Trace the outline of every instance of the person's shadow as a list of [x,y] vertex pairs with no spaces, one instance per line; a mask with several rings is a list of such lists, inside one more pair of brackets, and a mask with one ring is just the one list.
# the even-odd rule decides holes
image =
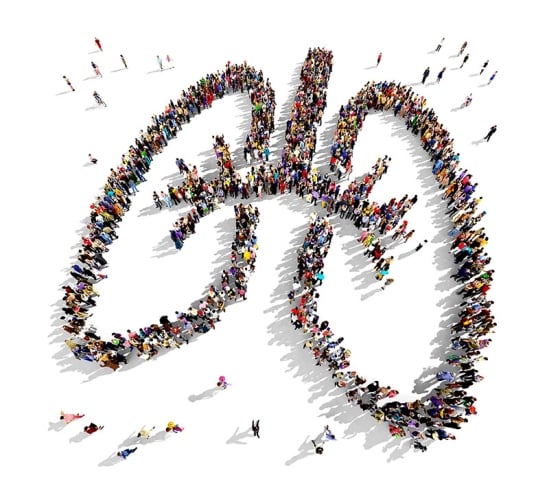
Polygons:
[[235,430],[235,431],[227,441],[226,443],[229,444],[235,444],[246,445],[246,443],[241,440],[247,438],[254,436],[250,433],[251,431],[251,427],[246,430],[239,433],[239,428],[238,426]]
[[219,388],[215,387],[208,389],[203,392],[199,394],[191,395],[188,398],[189,401],[194,402],[211,398],[219,391]]
[[115,453],[117,452],[113,453],[107,458],[99,463],[98,466],[112,466],[119,463],[124,460],[120,457]]
[[54,422],[49,422],[49,426],[48,431],[53,431],[51,430],[58,432],[62,430],[66,425],[65,421],[61,420]]
[[69,442],[74,443],[78,443],[82,441],[90,435],[83,431],[75,435],[69,439]]
[[314,448],[308,435],[298,449],[298,453],[294,456],[285,462],[285,465],[288,466],[293,464],[299,460],[304,458],[310,455],[315,455]]
[[168,436],[168,432],[166,432],[164,428],[163,430],[158,431],[153,435],[150,437],[146,439],[141,440],[141,443],[147,444],[152,443],[165,441],[166,440]]

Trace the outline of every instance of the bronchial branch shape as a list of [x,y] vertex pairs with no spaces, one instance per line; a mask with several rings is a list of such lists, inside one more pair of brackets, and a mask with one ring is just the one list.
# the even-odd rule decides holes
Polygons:
[[[231,94],[248,92],[252,107],[252,121],[246,143],[247,157],[262,161],[253,184],[261,184],[267,196],[292,192],[325,209],[328,216],[338,214],[342,221],[350,220],[360,229],[366,222],[383,237],[393,230],[403,236],[403,228],[386,214],[396,212],[400,219],[418,198],[408,196],[376,206],[368,200],[373,183],[387,172],[388,162],[379,164],[371,173],[353,182],[342,192],[333,178],[321,174],[311,165],[316,148],[316,131],[321,126],[326,103],[327,87],[332,68],[332,52],[316,48],[308,51],[285,132],[286,142],[277,166],[269,165],[269,138],[274,129],[275,93],[263,73],[246,64],[229,64],[221,71],[208,75],[183,92],[176,102],[171,101],[130,146],[121,166],[110,174],[99,197],[91,205],[89,232],[83,239],[78,262],[72,269],[75,284],[66,286],[63,311],[69,319],[63,328],[72,335],[67,344],[76,357],[115,369],[127,359],[124,352],[135,348],[139,357],[149,359],[164,347],[181,346],[192,333],[205,332],[215,324],[215,313],[223,312],[227,299],[246,298],[247,271],[253,268],[255,237],[254,228],[259,216],[257,208],[236,205],[238,241],[242,250],[236,250],[231,265],[222,275],[220,288],[212,287],[200,303],[182,312],[175,322],[162,315],[160,322],[126,336],[116,332],[110,339],[102,338],[86,324],[97,295],[95,284],[105,277],[101,272],[107,262],[104,255],[108,246],[117,240],[116,229],[131,206],[129,179],[135,182],[144,180],[153,160],[194,116],[211,107],[216,100]],[[328,220],[319,216],[313,220],[299,259],[301,266],[297,279],[303,289],[298,306],[292,315],[311,334],[304,343],[313,351],[319,365],[328,364],[338,387],[344,388],[348,399],[368,411],[378,420],[388,422],[390,434],[396,437],[412,436],[418,448],[424,448],[424,439],[442,439],[455,438],[447,429],[457,429],[475,412],[474,399],[466,390],[481,379],[476,367],[491,339],[487,337],[496,326],[490,309],[493,302],[487,299],[494,273],[488,267],[490,260],[485,251],[488,238],[479,224],[485,213],[477,210],[480,199],[475,197],[476,186],[470,173],[459,168],[460,158],[454,151],[453,139],[423,98],[408,87],[392,82],[369,82],[341,108],[329,166],[340,177],[350,172],[354,146],[368,114],[374,112],[392,112],[420,140],[418,144],[431,156],[434,176],[447,202],[453,242],[449,244],[458,268],[454,276],[463,297],[459,319],[448,332],[451,338],[444,366],[434,378],[432,391],[411,402],[399,402],[396,398],[398,392],[350,371],[350,352],[331,331],[327,321],[315,322],[316,294],[323,279],[322,267],[333,232]],[[200,222],[198,207],[207,195],[216,194],[224,202],[229,192],[242,192],[242,185],[233,183],[234,169],[231,161],[222,161],[221,175],[208,184],[201,179],[188,200],[197,208],[195,222]],[[221,135],[216,145],[225,146]]]

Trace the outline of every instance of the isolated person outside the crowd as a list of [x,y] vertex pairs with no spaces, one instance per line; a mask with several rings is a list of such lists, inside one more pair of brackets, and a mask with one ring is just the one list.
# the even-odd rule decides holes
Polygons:
[[61,410],[60,413],[60,420],[64,420],[66,424],[68,424],[77,419],[79,419],[85,416],[86,415],[82,414],[76,413],[78,414],[66,413]]
[[135,448],[127,448],[117,452],[117,456],[120,457],[125,460],[128,457],[138,449],[138,447],[133,447]]

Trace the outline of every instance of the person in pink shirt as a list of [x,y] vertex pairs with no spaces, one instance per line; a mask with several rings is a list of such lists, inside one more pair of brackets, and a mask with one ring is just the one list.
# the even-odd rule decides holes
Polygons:
[[80,413],[75,414],[67,413],[61,410],[60,415],[60,420],[64,420],[66,424],[68,424],[76,419],[80,419],[80,418],[84,417],[84,414],[78,414]]

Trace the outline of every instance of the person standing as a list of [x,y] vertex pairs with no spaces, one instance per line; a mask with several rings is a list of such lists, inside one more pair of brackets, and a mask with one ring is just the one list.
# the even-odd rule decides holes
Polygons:
[[162,59],[158,54],[156,57],[158,65],[159,65],[161,71],[163,71],[163,64]]
[[128,456],[135,452],[138,448],[139,447],[136,447],[132,448],[127,448],[117,452],[117,456],[120,457],[125,460]]
[[469,58],[469,53],[467,54],[466,54],[464,58],[460,67],[461,69],[468,60]]
[[435,52],[439,52],[445,39],[446,38],[442,37],[441,41],[440,41],[435,50]]
[[414,234],[415,232],[415,229],[413,229],[405,235],[403,240],[405,244]]
[[329,424],[324,427],[324,439],[327,441],[335,441],[336,439],[335,435],[333,434],[329,428]]
[[100,41],[96,36],[94,41],[96,45],[99,49],[101,51],[103,51],[102,46]]
[[380,63],[382,58],[382,52],[380,52],[377,57],[377,60],[376,67],[379,66]]
[[425,82],[427,79],[430,73],[430,67],[428,67],[424,70],[422,80],[422,84],[425,84]]
[[64,79],[66,83],[72,91],[75,91],[75,89],[72,84],[70,80],[64,75],[63,78]]
[[446,67],[442,67],[444,68],[439,72],[437,76],[437,81],[435,82],[439,83],[443,76],[446,69]]
[[416,246],[415,251],[417,252],[423,248],[424,244],[425,244],[429,241],[426,240],[423,240],[423,242],[421,242]]
[[492,84],[491,83],[495,78],[498,72],[499,71],[495,71],[490,77],[488,83],[488,84]]
[[166,432],[171,432],[178,433],[182,432],[184,428],[179,426],[178,424],[172,421],[169,421],[165,429]]
[[222,375],[220,376],[219,377],[217,383],[216,382],[217,387],[221,388],[222,389],[226,389],[226,388],[231,385],[226,381],[226,377]]
[[128,70],[128,68],[125,58],[123,54],[120,54],[120,58],[126,70],[127,68]]
[[489,64],[489,60],[486,60],[483,64],[481,68],[481,70],[479,74],[482,75],[482,74],[488,65]]
[[324,448],[324,441],[318,442],[318,444],[315,440],[311,440],[311,444],[312,442],[314,449],[315,447],[315,453],[321,455],[323,454]]
[[181,250],[183,246],[183,242],[178,236],[176,230],[172,230],[174,229],[170,230],[170,237],[173,242],[174,242],[175,247],[177,250]]
[[149,439],[153,430],[155,429],[155,426],[151,427],[153,428],[147,429],[144,425],[139,431],[137,434],[137,437],[143,439]]
[[488,143],[490,140],[490,139],[497,130],[497,125],[493,125],[488,132],[484,138],[484,141],[485,139]]
[[99,69],[98,65],[92,61],[91,64],[92,67],[96,76],[101,77],[103,77],[102,74]]
[[258,438],[260,438],[259,433],[259,420],[256,421],[252,420],[252,428],[253,436],[255,436]]

